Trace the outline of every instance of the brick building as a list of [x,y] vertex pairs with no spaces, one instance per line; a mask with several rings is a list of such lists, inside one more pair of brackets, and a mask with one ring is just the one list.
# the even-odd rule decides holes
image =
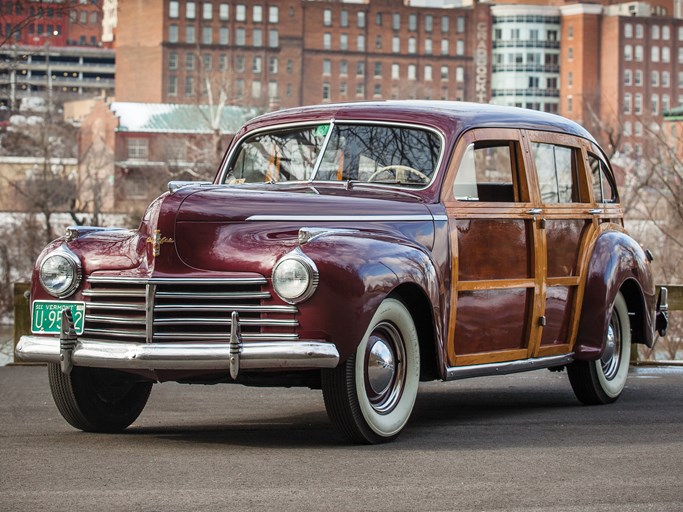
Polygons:
[[[199,103],[215,102],[223,94],[233,104],[248,104],[262,108],[288,107],[321,102],[381,98],[488,99],[490,29],[489,6],[484,4],[445,8],[413,6],[402,0],[369,0],[362,3],[271,0],[257,4],[224,0],[197,2],[193,0],[121,0],[118,16],[117,39],[117,99],[128,101]],[[475,66],[477,48],[481,55]]]

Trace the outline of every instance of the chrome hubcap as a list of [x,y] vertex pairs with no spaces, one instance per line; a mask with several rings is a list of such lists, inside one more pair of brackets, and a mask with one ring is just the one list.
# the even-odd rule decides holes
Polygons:
[[612,380],[617,374],[619,369],[621,356],[621,330],[617,314],[613,314],[611,318],[608,326],[604,352],[601,358],[601,363],[603,374],[607,380]]
[[367,398],[374,410],[381,414],[387,414],[392,411],[399,401],[404,387],[405,377],[405,350],[401,336],[397,329],[391,323],[383,322],[375,327],[368,340],[365,356],[365,385]]

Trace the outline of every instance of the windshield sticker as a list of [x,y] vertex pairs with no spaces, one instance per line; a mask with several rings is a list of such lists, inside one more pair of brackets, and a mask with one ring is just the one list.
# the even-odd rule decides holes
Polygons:
[[330,124],[322,124],[324,125],[319,125],[316,127],[315,134],[316,137],[325,137],[328,133],[330,128]]

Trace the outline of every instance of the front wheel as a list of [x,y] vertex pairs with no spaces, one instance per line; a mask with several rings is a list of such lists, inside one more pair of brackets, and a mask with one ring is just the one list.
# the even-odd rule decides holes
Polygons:
[[322,371],[323,396],[328,415],[335,426],[344,436],[356,443],[371,444],[387,442],[396,438],[406,424],[412,412],[417,393],[420,373],[420,354],[418,336],[411,314],[403,303],[393,298],[387,298],[380,305],[355,353],[343,364],[334,369]]
[[601,358],[594,361],[577,361],[567,366],[569,379],[576,396],[581,402],[587,405],[607,404],[616,401],[624,389],[629,369],[631,349],[631,331],[627,305],[623,296],[619,291],[614,303],[605,335],[604,350]]
[[145,406],[151,391],[152,383],[136,381],[134,377],[118,371],[83,367],[74,367],[69,375],[65,375],[58,364],[48,364],[48,373],[51,392],[57,408],[66,421],[77,429],[92,432],[115,432],[122,431],[136,420]]

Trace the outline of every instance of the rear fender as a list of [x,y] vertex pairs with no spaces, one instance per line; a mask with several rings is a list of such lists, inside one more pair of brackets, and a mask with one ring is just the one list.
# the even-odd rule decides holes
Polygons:
[[626,299],[630,316],[633,342],[645,344],[651,348],[654,338],[655,288],[648,259],[640,245],[627,235],[620,226],[603,224],[594,244],[586,273],[586,282],[577,338],[574,349],[576,359],[593,360],[601,356],[604,345],[604,339],[610,315],[617,294],[620,290]]

